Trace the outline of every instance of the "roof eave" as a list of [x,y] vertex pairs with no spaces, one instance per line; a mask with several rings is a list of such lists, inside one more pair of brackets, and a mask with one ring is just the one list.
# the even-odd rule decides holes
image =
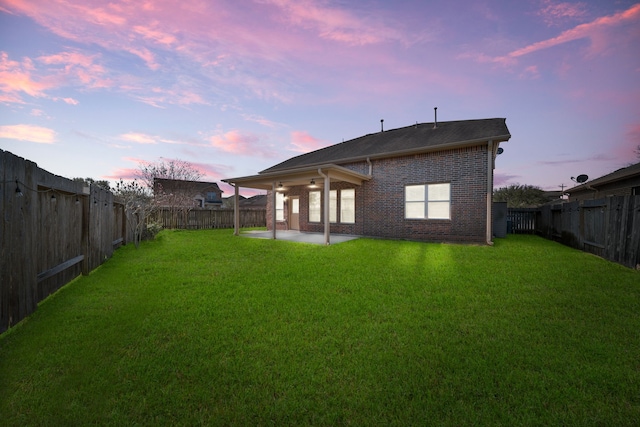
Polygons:
[[[376,159],[387,158],[418,154],[441,151],[470,146],[481,145],[490,141],[497,142],[506,142],[511,138],[511,134],[507,134],[494,137],[463,141],[436,145],[389,152],[384,152],[371,155],[364,155],[335,160],[341,164]],[[327,163],[313,163],[300,168],[316,168]],[[297,169],[295,168],[284,168],[274,171],[265,173],[273,173]]]

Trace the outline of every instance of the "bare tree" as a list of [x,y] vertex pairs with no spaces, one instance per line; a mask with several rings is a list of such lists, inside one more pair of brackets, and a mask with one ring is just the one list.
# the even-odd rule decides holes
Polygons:
[[[134,242],[136,249],[147,232],[148,219],[155,209],[156,205],[150,190],[139,184],[135,181],[127,182],[120,180],[116,185],[113,191],[115,196],[125,205],[126,216],[129,227],[134,230]],[[156,229],[153,234],[158,231]]]
[[[190,163],[182,160],[174,159],[164,159],[162,158],[158,161],[141,165],[138,175],[142,182],[153,192],[156,206],[167,209],[170,216],[170,220],[173,228],[177,228],[178,224],[178,217],[181,215],[185,224],[189,211],[195,207],[195,200],[192,187],[189,183],[191,181],[198,181],[204,175]],[[171,182],[160,183],[158,179],[171,180]]]
[[154,179],[158,178],[188,181],[196,181],[202,178],[203,174],[199,171],[189,162],[177,159],[166,159],[160,158],[160,161],[142,164],[138,173],[138,177],[152,192],[154,188]]

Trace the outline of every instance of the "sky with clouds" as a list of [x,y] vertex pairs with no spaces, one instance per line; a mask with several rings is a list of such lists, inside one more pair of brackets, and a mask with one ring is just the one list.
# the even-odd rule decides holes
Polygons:
[[[296,155],[378,131],[383,118],[385,130],[433,120],[433,108],[438,106],[438,121],[505,117],[512,136],[496,162],[495,187],[518,183],[554,190],[575,184],[569,178],[583,173],[595,178],[638,161],[635,151],[640,141],[640,3],[620,0],[568,1],[451,0],[446,2],[418,0],[179,0],[0,0],[0,148],[35,162],[44,169],[60,176],[115,180],[132,178],[141,163],[176,158],[192,163],[209,180],[251,175]],[[227,196],[233,189],[220,183]]]

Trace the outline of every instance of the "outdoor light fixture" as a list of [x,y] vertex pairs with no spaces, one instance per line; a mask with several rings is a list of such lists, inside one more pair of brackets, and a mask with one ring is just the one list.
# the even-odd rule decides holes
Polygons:
[[282,182],[280,182],[278,186],[280,188],[284,187],[283,186]]
[[56,202],[56,198],[55,194],[52,194],[51,199],[50,198],[51,202]]
[[23,195],[24,195],[19,186],[18,181],[17,179],[16,181],[16,186],[15,193],[16,197],[23,197]]
[[316,179],[312,179],[310,182],[310,186],[311,188],[315,188],[316,187],[315,180]]

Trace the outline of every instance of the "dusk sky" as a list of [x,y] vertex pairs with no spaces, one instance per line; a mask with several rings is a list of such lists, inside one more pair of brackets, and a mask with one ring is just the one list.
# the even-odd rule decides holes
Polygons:
[[[141,163],[175,158],[193,163],[210,180],[251,175],[296,155],[380,130],[381,118],[386,130],[433,120],[433,108],[438,106],[438,121],[505,117],[512,137],[496,160],[495,187],[518,183],[554,190],[575,185],[569,178],[584,173],[593,179],[640,160],[634,151],[640,143],[640,2],[611,0],[564,2],[552,0],[509,1],[329,0],[0,0],[0,148],[32,161],[55,175],[111,180],[131,179]],[[227,184],[220,183],[227,197],[234,192]]]

